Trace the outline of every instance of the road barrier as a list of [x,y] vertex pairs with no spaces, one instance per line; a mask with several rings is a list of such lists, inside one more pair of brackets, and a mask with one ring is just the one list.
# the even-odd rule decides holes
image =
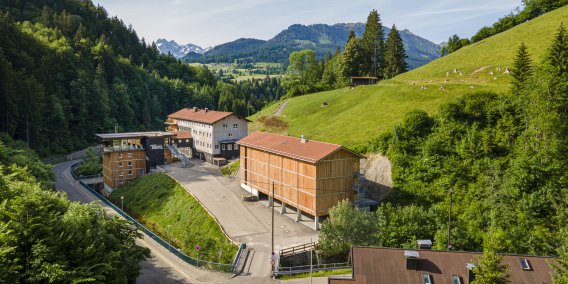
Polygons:
[[[79,183],[103,202],[117,212],[123,217],[134,224],[146,234],[172,253],[189,264],[194,266],[211,270],[229,273],[234,273],[238,274],[239,269],[238,268],[239,258],[243,255],[243,251],[246,246],[244,244],[240,244],[234,259],[233,264],[223,264],[196,259],[185,254],[181,250],[160,237],[135,219],[123,211],[102,195],[91,187],[79,179]],[[78,179],[72,170],[71,173],[76,180]],[[80,164],[80,162],[73,165],[72,167]]]

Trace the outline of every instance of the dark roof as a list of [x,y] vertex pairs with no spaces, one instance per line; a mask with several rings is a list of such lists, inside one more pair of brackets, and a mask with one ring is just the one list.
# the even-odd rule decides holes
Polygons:
[[95,134],[95,135],[103,140],[126,139],[134,139],[146,137],[159,137],[174,136],[177,134],[170,132],[157,131],[153,131],[151,132],[138,132],[116,133],[109,133]]
[[184,108],[169,115],[168,118],[174,118],[183,120],[199,122],[203,123],[212,124],[233,114],[232,112],[226,112],[220,111],[208,110],[193,108]]
[[378,80],[378,78],[376,77],[350,77],[350,79],[367,79]]
[[[406,269],[405,249],[386,248],[352,247],[353,269],[353,279],[329,279],[329,283],[334,284],[353,283],[422,283],[422,274],[427,273],[432,277],[433,283],[452,283],[451,279],[453,275],[461,277],[463,284],[467,283],[466,265],[475,261],[483,253],[425,250],[415,250],[418,254],[416,269]],[[556,259],[548,257],[513,255],[504,255],[503,263],[508,265],[510,283],[552,283],[550,263]],[[528,259],[532,270],[522,270],[520,263],[521,258]]]
[[252,148],[258,149],[272,153],[312,163],[316,163],[321,160],[341,149],[343,149],[362,159],[364,157],[340,145],[323,142],[308,140],[303,144],[300,138],[275,134],[264,132],[255,132],[237,142],[237,144]]

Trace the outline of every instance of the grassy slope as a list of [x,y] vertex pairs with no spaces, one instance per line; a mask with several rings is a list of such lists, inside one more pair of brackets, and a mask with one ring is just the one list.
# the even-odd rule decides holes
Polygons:
[[[503,74],[504,69],[511,66],[518,46],[524,41],[534,60],[540,61],[563,19],[568,25],[568,6],[566,6],[490,38],[466,47],[450,55],[434,61],[422,67],[373,86],[358,87],[354,89],[347,88],[297,97],[290,99],[281,117],[290,126],[285,130],[277,130],[255,121],[250,130],[262,130],[274,132],[282,132],[296,136],[303,134],[312,139],[342,144],[351,147],[361,144],[391,128],[400,121],[404,114],[414,109],[422,109],[433,115],[440,105],[454,100],[467,93],[486,90],[502,93],[509,89],[510,75]],[[277,106],[272,105],[249,118],[254,121],[263,116],[271,116]],[[464,75],[452,74],[447,77],[445,73],[456,68]],[[328,107],[321,108],[322,102],[328,102]],[[504,68],[500,73],[495,69],[500,66]],[[428,88],[424,91],[420,90],[422,84]],[[446,91],[439,90],[441,85],[445,86]],[[489,75],[492,70],[495,75]]]
[[[235,255],[237,248],[230,240],[226,238],[218,224],[214,220],[199,203],[199,202],[190,195],[174,180],[164,174],[154,174],[139,178],[118,189],[111,194],[110,198],[117,206],[121,206],[120,196],[124,196],[124,207],[126,211],[134,216],[150,229],[167,240],[168,238],[167,226],[171,225],[170,232],[173,242],[186,254],[200,259],[219,262],[218,251],[223,249],[222,258],[222,263],[231,263]],[[198,256],[195,249],[197,244],[202,248]]]

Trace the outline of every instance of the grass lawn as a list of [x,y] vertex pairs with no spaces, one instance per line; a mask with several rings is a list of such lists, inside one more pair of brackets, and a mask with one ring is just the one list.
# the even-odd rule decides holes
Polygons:
[[240,160],[238,160],[236,161],[220,168],[221,173],[225,176],[228,177],[229,177],[235,174],[235,172],[239,169],[240,165]]
[[[223,233],[220,227],[195,198],[190,195],[185,189],[174,180],[165,174],[153,174],[138,178],[114,191],[110,196],[110,200],[119,207],[121,206],[121,196],[124,196],[124,210],[136,218],[148,228],[166,240],[171,239],[172,243],[186,254],[198,259],[229,264],[233,261],[237,248]],[[201,246],[199,253],[195,249],[197,245]],[[171,226],[169,232],[169,236],[167,226]],[[220,259],[219,251],[223,251]]]
[[[331,276],[335,275],[352,274],[352,269],[339,269],[337,270],[321,271],[313,272],[311,276],[315,277]],[[278,279],[282,280],[286,280],[311,277],[309,273],[300,273],[302,274],[286,275],[284,275]]]
[[[457,100],[467,93],[486,91],[501,93],[509,92],[511,76],[503,72],[512,66],[517,48],[524,41],[536,65],[540,62],[558,29],[561,22],[568,20],[568,5],[525,23],[492,37],[466,47],[419,68],[372,86],[357,87],[353,89],[346,88],[291,98],[279,118],[286,127],[273,127],[264,123],[275,124],[275,120],[265,119],[272,116],[278,105],[272,105],[248,118],[255,122],[248,128],[252,131],[266,131],[298,136],[304,134],[306,138],[341,144],[348,147],[354,147],[365,143],[381,134],[400,122],[406,113],[415,109],[421,109],[432,115],[436,114],[440,105]],[[321,107],[324,102],[328,103],[328,107]],[[459,71],[453,74],[453,68]],[[423,85],[427,90],[420,90]]]

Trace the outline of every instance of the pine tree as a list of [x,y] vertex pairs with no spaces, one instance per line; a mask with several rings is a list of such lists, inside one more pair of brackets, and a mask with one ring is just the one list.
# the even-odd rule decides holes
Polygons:
[[349,77],[358,76],[361,74],[361,62],[362,50],[361,46],[360,41],[354,34],[354,32],[350,33],[350,39],[347,43],[345,47],[345,52],[344,50],[342,61],[341,68],[344,79],[348,79]]
[[514,94],[518,94],[526,83],[532,77],[533,73],[532,63],[526,46],[523,41],[519,47],[514,62],[513,67],[511,70],[511,74],[514,79],[512,83],[512,90]]
[[549,48],[545,61],[545,67],[552,78],[549,83],[549,88],[550,92],[553,96],[559,112],[563,119],[568,117],[568,35],[563,25],[561,24],[552,44]]
[[474,268],[474,272],[475,278],[472,284],[497,284],[508,283],[508,278],[509,278],[507,265],[503,263],[503,256],[498,255],[495,251],[491,250],[486,250],[481,257],[480,257],[475,261],[476,267]]
[[380,74],[384,63],[384,51],[385,47],[383,27],[380,18],[380,16],[376,10],[372,10],[368,16],[363,36],[361,42],[363,52],[363,73],[373,76]]
[[385,57],[384,76],[385,80],[407,71],[406,55],[402,39],[394,24],[388,36],[386,44]]

